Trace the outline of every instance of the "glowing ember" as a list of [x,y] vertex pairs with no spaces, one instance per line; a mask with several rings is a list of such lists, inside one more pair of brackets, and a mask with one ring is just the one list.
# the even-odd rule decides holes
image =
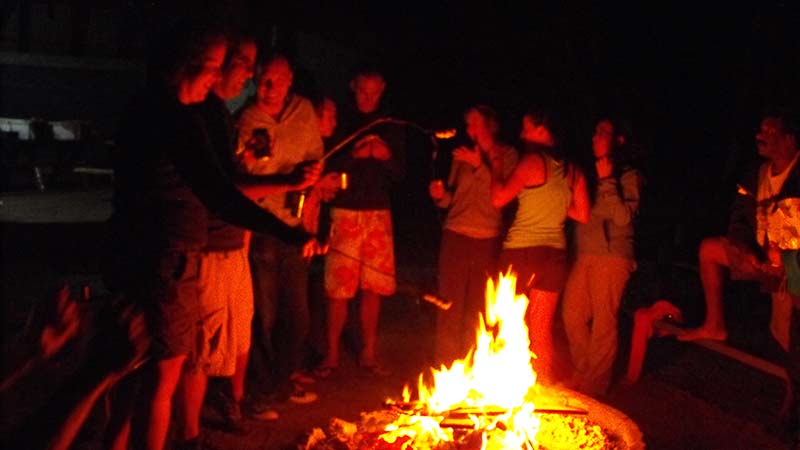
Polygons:
[[[469,411],[466,415],[475,430],[482,430],[483,448],[532,448],[536,444],[535,435],[539,428],[539,418],[534,415],[533,390],[537,378],[531,363],[534,357],[529,348],[528,330],[524,320],[529,300],[523,295],[516,295],[516,278],[510,274],[500,276],[496,289],[492,279],[487,282],[485,314],[481,318],[476,337],[476,345],[464,359],[454,361],[450,366],[432,370],[433,384],[426,384],[424,374],[420,375],[417,387],[418,399],[415,403],[425,411],[426,416],[416,415],[404,417],[387,427],[381,439],[391,443],[402,437],[415,438],[422,435],[427,442],[433,435],[441,441],[452,441],[452,430],[439,425],[449,413],[461,410]],[[405,404],[410,402],[410,390],[407,385],[402,396]]]
[[[516,278],[509,273],[500,276],[496,288],[491,279],[487,283],[485,314],[481,317],[474,347],[465,357],[439,369],[432,369],[430,376],[420,375],[416,388],[417,398],[412,401],[412,387],[405,386],[401,402],[387,399],[385,410],[362,413],[358,425],[334,419],[329,426],[329,435],[316,428],[304,446],[305,450],[362,449],[442,450],[461,449],[595,450],[642,449],[641,434],[635,424],[615,410],[578,394],[536,384],[536,374],[531,363],[535,356],[530,350],[528,330],[525,321],[528,299],[523,295],[516,296]],[[589,416],[588,404],[593,404],[593,415],[616,427],[622,434],[610,435]]]

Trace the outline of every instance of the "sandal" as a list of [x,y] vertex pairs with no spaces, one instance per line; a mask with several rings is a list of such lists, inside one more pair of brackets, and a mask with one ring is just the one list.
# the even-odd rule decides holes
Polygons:
[[334,366],[321,366],[316,368],[312,372],[314,377],[318,379],[325,379],[329,378],[337,371],[338,367]]
[[307,404],[315,401],[319,398],[316,393],[310,391],[306,391],[300,384],[295,384],[293,392],[289,396],[289,401],[299,404]]

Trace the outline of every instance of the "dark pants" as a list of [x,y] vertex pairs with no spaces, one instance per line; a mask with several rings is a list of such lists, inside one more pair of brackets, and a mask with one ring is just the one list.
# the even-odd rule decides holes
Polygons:
[[448,364],[455,359],[463,358],[469,349],[474,345],[479,315],[485,311],[485,294],[487,278],[493,276],[500,246],[499,238],[476,239],[451,231],[445,230],[442,236],[439,260],[439,296],[453,303],[449,310],[437,310],[436,345],[436,362]]
[[285,243],[271,236],[254,234],[251,243],[250,256],[255,308],[253,338],[251,347],[250,366],[256,388],[261,390],[265,389],[270,381],[280,384],[286,380],[292,371],[299,369],[304,362],[306,341],[309,329],[308,285],[308,264],[302,257],[300,246]]

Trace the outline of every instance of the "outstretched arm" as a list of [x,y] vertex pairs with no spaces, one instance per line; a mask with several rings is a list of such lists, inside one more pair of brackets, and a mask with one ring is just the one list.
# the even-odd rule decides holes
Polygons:
[[590,203],[585,176],[581,170],[570,163],[568,170],[568,177],[572,194],[571,201],[567,213],[568,217],[581,223],[585,223],[589,221],[590,213]]
[[492,167],[491,194],[492,205],[497,208],[501,208],[513,200],[522,189],[527,186],[536,186],[545,183],[547,179],[547,172],[544,160],[540,155],[533,153],[522,156],[509,177],[504,180],[503,169],[503,158],[499,156],[492,157],[491,162]]
[[187,123],[185,133],[173,133],[176,142],[167,144],[166,148],[172,152],[173,161],[177,169],[204,205],[211,211],[227,222],[251,230],[274,235],[285,241],[295,243],[305,243],[310,236],[299,229],[290,227],[273,215],[264,210],[242,194],[236,187],[230,177],[226,174],[201,125],[197,120]]

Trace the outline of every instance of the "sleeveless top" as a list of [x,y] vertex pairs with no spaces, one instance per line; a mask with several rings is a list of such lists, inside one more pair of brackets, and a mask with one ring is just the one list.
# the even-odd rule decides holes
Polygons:
[[547,172],[547,179],[543,185],[532,187],[525,187],[518,193],[517,198],[519,203],[517,211],[504,243],[504,248],[521,248],[539,246],[553,247],[559,249],[566,249],[566,239],[564,226],[572,195],[567,179],[566,164],[557,161],[545,153],[540,153],[544,161]]

